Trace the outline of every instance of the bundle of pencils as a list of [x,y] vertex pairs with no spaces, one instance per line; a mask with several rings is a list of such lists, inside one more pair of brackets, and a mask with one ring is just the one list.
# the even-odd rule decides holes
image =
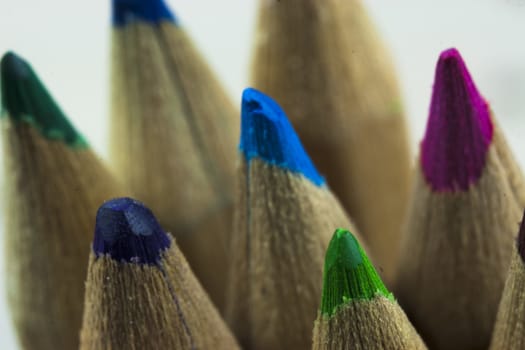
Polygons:
[[10,51],[0,60],[5,192],[5,232],[8,299],[17,334],[23,349],[176,349],[367,350],[439,349],[492,350],[525,348],[525,218],[515,243],[517,224],[525,206],[525,181],[487,102],[481,95],[456,48],[442,52],[437,63],[429,116],[414,174],[410,176],[406,129],[393,70],[359,0],[261,0],[253,74],[254,86],[243,91],[239,115],[179,22],[163,0],[112,0],[113,16],[111,70],[111,173],[60,109],[28,63]]

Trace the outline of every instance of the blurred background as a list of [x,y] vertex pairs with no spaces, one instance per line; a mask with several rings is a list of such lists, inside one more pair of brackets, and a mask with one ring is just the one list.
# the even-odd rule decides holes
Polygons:
[[[363,0],[390,50],[392,58],[397,69],[412,137],[412,148],[415,155],[424,130],[430,97],[435,64],[441,50],[451,47],[459,48],[481,92],[489,102],[520,164],[525,168],[525,0]],[[75,125],[86,137],[102,158],[106,158],[109,79],[110,0],[81,1],[61,0],[2,0],[0,6],[0,55],[11,49],[28,60]],[[258,0],[167,0],[182,24],[186,28],[221,80],[235,102],[239,103],[242,90],[249,84],[249,69]],[[4,274],[4,261],[0,255],[0,349],[17,349],[5,299]],[[0,216],[0,230],[4,235],[2,222]],[[0,248],[3,252],[1,237]]]

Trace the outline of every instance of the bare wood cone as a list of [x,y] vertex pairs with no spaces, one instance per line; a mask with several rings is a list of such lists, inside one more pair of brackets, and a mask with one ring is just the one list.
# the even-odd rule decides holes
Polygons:
[[231,260],[225,317],[244,349],[306,349],[311,347],[311,332],[321,294],[322,271],[325,251],[334,228],[353,226],[335,197],[326,187],[318,187],[303,176],[286,171],[255,158],[250,161],[250,167],[243,158],[239,169],[234,234],[230,251]]
[[371,300],[357,300],[341,307],[334,316],[319,315],[315,323],[313,339],[313,350],[404,350],[408,349],[415,350],[423,350],[427,348],[405,314],[397,303],[382,296],[379,296]]
[[487,153],[485,167],[479,180],[465,192],[449,192],[437,193],[432,191],[419,170],[416,176],[397,283],[397,294],[402,305],[431,349],[483,349],[488,347],[505,278],[509,265],[516,228],[523,207],[521,177],[517,166],[509,167],[506,162],[513,158],[503,143],[499,129],[495,127],[492,143]]
[[175,235],[191,266],[214,302],[219,308],[223,306],[228,234],[231,230],[233,178],[238,133],[237,112],[182,28],[168,21],[153,25],[137,22],[114,30],[112,41],[113,47],[112,81],[113,85],[112,122],[112,158],[115,162],[117,174],[124,178],[136,197],[149,205],[157,215],[163,226]]
[[92,253],[89,260],[89,268],[86,286],[85,311],[81,336],[81,350],[117,349],[174,349],[179,350],[202,349],[234,350],[240,348],[214,306],[193,274],[180,250],[172,240],[171,247],[162,254],[162,258],[158,265],[141,265],[133,263],[117,262],[108,256],[97,257]]
[[59,140],[50,140],[44,137],[32,126],[25,123],[15,124],[5,119],[2,130],[5,156],[6,223],[5,240],[6,268],[8,299],[14,324],[22,347],[26,349],[77,349],[82,313],[87,262],[96,209],[106,199],[123,194],[120,188],[98,158],[89,148],[75,149]]
[[491,350],[502,350],[521,349],[525,347],[525,337],[523,332],[523,328],[525,324],[525,268],[523,259],[515,249],[499,308],[495,324],[490,347]]
[[407,129],[393,67],[360,1],[332,0],[261,0],[253,65],[253,86],[274,97],[286,110],[304,145],[320,172],[326,176],[329,185],[352,217],[368,243],[387,284],[391,284],[397,259],[400,232],[405,213],[410,181],[410,154]]

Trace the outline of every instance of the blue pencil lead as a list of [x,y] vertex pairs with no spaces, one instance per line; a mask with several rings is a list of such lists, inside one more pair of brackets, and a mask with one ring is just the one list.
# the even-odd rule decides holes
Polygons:
[[171,243],[169,238],[160,226],[152,212],[140,202],[129,198],[116,198],[106,202],[98,209],[96,217],[95,234],[93,245],[93,250],[97,256],[108,254],[113,260],[143,264],[156,264],[160,258],[161,253],[168,248]]
[[301,174],[320,187],[326,182],[318,172],[303,147],[297,135],[281,107],[270,97],[255,89],[249,88],[244,90],[242,100],[240,149],[249,163],[252,158],[258,158],[264,161],[295,173]]
[[112,0],[113,8],[113,17],[112,17],[114,26],[123,26],[131,22],[138,20],[156,24],[162,21],[170,21],[176,24],[178,23],[177,19],[167,5],[164,0]]

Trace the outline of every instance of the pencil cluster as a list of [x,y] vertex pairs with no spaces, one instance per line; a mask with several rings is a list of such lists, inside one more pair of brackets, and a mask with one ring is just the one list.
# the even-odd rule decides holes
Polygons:
[[252,88],[244,89],[238,112],[164,0],[113,0],[111,74],[110,160],[106,165],[91,149],[88,142],[70,122],[26,60],[9,51],[1,60],[2,133],[5,182],[5,232],[8,302],[20,345],[23,349],[247,349],[260,350],[345,349],[414,350],[435,349],[522,349],[525,345],[525,221],[518,227],[525,204],[525,181],[490,107],[478,89],[457,49],[443,50],[437,63],[427,125],[414,170],[411,166],[406,127],[394,72],[362,5],[356,0],[260,0]]

